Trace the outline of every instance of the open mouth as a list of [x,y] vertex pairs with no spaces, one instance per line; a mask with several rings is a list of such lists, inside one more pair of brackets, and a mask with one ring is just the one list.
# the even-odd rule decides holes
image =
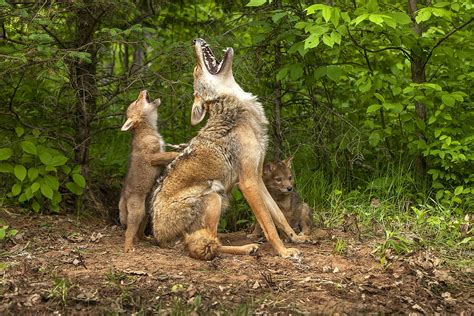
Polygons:
[[218,60],[213,53],[211,49],[206,42],[202,39],[196,39],[191,43],[194,45],[199,45],[201,49],[202,56],[202,60],[208,72],[214,75],[218,74],[222,69],[231,51],[231,48],[227,48],[225,51],[225,54],[222,60]]

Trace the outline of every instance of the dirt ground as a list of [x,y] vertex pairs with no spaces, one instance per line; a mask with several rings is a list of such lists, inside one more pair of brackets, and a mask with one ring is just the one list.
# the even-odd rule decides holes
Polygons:
[[[124,231],[120,228],[98,219],[79,219],[74,216],[34,216],[2,211],[0,215],[12,227],[19,231],[15,237],[2,243],[0,262],[4,264],[0,286],[0,314],[44,313],[71,314],[116,312],[120,313],[205,314],[213,313],[228,314],[244,314],[279,313],[283,314],[376,312],[385,313],[471,313],[474,309],[473,277],[472,268],[461,271],[450,270],[436,255],[427,251],[414,253],[391,260],[388,265],[382,266],[379,259],[372,254],[374,240],[359,241],[353,234],[336,230],[316,230],[314,234],[315,244],[295,245],[304,252],[300,262],[277,257],[268,243],[264,242],[256,256],[236,256],[224,255],[210,262],[200,261],[188,258],[180,246],[173,249],[161,249],[146,241],[140,242],[135,252],[127,254],[122,253]],[[220,235],[223,244],[247,244],[245,232]],[[341,254],[334,254],[336,240],[345,240],[345,246]]]

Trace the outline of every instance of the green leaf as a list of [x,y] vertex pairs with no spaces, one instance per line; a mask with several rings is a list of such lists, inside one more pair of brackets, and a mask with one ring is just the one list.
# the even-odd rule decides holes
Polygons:
[[250,2],[245,6],[251,7],[255,7],[260,6],[266,3],[268,1],[266,0],[250,0]]
[[332,7],[328,6],[324,6],[322,10],[322,15],[324,19],[327,22],[325,23],[329,22],[332,14]]
[[323,40],[324,44],[332,48],[334,44],[334,42],[332,38],[327,34],[324,34],[323,36]]
[[325,67],[328,78],[334,81],[335,82],[337,82],[339,79],[344,73],[341,67],[337,65],[329,65]]
[[285,68],[280,69],[277,74],[276,77],[277,80],[280,81],[286,78],[288,74],[288,68],[285,67]]
[[376,14],[370,14],[369,16],[369,20],[374,23],[380,26],[384,26],[383,25],[384,20],[382,15]]
[[20,179],[18,180],[23,181],[25,178],[27,174],[27,172],[26,168],[22,165],[15,165],[14,169],[14,173],[17,179]]
[[390,111],[395,113],[399,113],[402,112],[403,108],[403,105],[400,103],[384,103],[384,108]]
[[62,155],[57,155],[59,156],[54,156],[51,161],[50,165],[55,167],[64,165],[67,162],[68,158]]
[[13,152],[11,148],[0,148],[0,161],[9,159],[12,156]]
[[34,201],[31,206],[32,206],[32,209],[36,212],[34,213],[39,213],[39,212],[41,208],[40,204],[36,201]]
[[438,201],[443,197],[444,193],[444,191],[442,190],[438,190],[436,194],[436,200],[438,200]]
[[46,183],[42,183],[40,188],[41,190],[42,195],[51,200],[53,197],[53,191]]
[[40,171],[36,168],[33,167],[28,169],[28,176],[30,180],[31,181],[35,180],[38,176],[39,172]]
[[272,17],[272,21],[275,23],[279,21],[282,18],[287,15],[287,12],[285,11],[281,12],[279,12],[275,13]]
[[379,10],[379,6],[378,5],[377,0],[369,0],[366,2],[366,6],[369,12],[377,12]]
[[369,17],[369,14],[367,13],[365,13],[359,16],[351,22],[351,24],[355,24],[356,26],[363,21]]
[[30,187],[30,188],[32,192],[33,193],[34,193],[40,189],[40,184],[38,182],[34,182]]
[[337,32],[334,30],[331,34],[331,38],[335,43],[340,44],[341,42],[341,35]]
[[445,105],[450,107],[454,106],[455,103],[455,99],[451,96],[447,94],[441,97],[442,101]]
[[402,12],[392,12],[387,14],[387,15],[391,16],[397,23],[398,24],[406,25],[411,23],[411,19],[406,13]]
[[18,126],[18,127],[15,128],[15,131],[18,137],[20,137],[24,134],[24,130],[23,127]]
[[463,186],[459,186],[455,189],[454,193],[456,196],[460,195],[464,189]]
[[301,22],[298,22],[293,26],[297,29],[304,29],[308,24],[309,23],[305,22],[299,21]]
[[22,188],[21,184],[15,183],[12,187],[11,193],[12,191],[12,196],[16,196],[20,194],[22,189]]
[[0,163],[0,173],[13,173],[13,166],[11,164],[5,163]]
[[296,80],[300,78],[303,74],[303,66],[302,68],[301,64],[292,64],[290,68],[290,75],[293,80]]
[[319,10],[323,10],[323,8],[327,5],[321,4],[314,4],[305,9],[307,11],[307,15],[313,14],[315,11]]
[[320,41],[319,40],[319,35],[315,34],[311,34],[305,41],[304,49],[309,49],[314,48],[318,46]]
[[83,189],[76,184],[77,183],[71,182],[67,182],[65,186],[69,189],[69,191],[77,195],[81,195],[83,193]]
[[380,104],[372,104],[374,105],[370,105],[367,109],[367,113],[371,113],[376,111],[380,109],[383,106]]
[[378,131],[374,131],[370,134],[369,139],[369,144],[373,146],[373,147],[377,146],[381,139],[380,132]]
[[44,184],[45,182],[51,189],[55,190],[55,191],[59,189],[59,181],[57,177],[49,175],[46,175],[43,180],[44,180]]
[[82,175],[78,174],[73,174],[72,177],[74,182],[82,188],[85,188],[86,183],[85,179]]
[[43,151],[44,152],[40,152],[39,155],[40,161],[45,165],[51,165],[52,159],[53,159],[50,153]]
[[21,141],[21,146],[24,152],[28,153],[29,154],[35,155],[37,154],[37,150],[35,145],[33,142],[26,140],[22,142]]
[[429,20],[431,16],[432,10],[432,9],[428,7],[429,8],[424,8],[419,10],[417,14],[416,19],[415,19],[417,23],[420,23]]

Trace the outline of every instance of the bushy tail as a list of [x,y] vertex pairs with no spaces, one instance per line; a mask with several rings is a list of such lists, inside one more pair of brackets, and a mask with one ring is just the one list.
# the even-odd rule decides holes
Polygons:
[[188,252],[190,257],[197,259],[204,260],[211,260],[217,256],[221,245],[218,239],[207,229],[201,229],[189,234],[187,234],[185,238],[185,246]]

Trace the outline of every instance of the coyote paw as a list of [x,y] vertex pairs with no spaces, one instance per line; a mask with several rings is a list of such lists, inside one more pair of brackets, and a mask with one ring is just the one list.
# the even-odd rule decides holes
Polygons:
[[314,242],[312,241],[310,236],[302,234],[298,234],[300,235],[294,235],[291,239],[292,242],[295,243],[310,243]]
[[249,255],[253,255],[254,254],[258,251],[259,247],[259,245],[254,243],[251,244],[246,245],[244,246],[248,249],[245,250],[247,250]]
[[299,259],[301,255],[301,251],[295,248],[285,248],[279,255],[284,258]]

